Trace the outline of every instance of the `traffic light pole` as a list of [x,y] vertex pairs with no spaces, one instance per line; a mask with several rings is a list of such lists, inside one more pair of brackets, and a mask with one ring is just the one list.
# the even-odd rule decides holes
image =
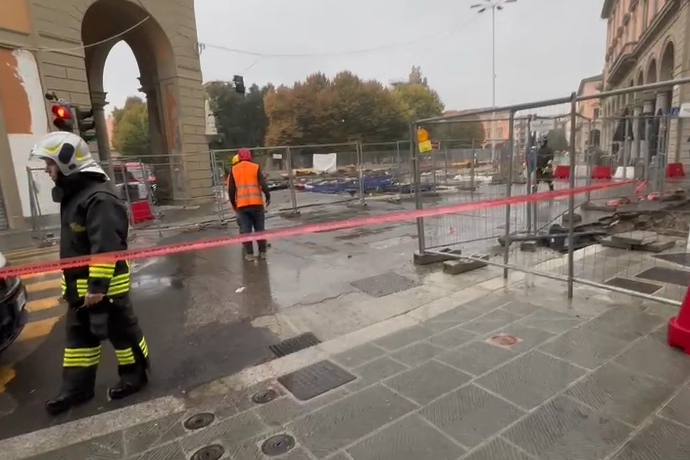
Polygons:
[[107,172],[111,180],[115,181],[114,169],[109,144],[107,126],[104,109],[107,104],[105,92],[92,92],[91,95],[93,115],[93,120],[95,125],[96,137],[99,159],[102,162],[107,161]]

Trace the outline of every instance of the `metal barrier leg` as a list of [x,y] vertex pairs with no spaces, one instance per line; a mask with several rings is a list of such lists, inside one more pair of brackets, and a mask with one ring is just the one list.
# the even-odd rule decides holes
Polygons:
[[[568,208],[569,215],[568,244],[568,252],[567,293],[568,299],[572,299],[574,294],[574,233],[575,221],[574,217],[575,197],[572,193],[569,195]],[[570,133],[570,144],[569,148],[570,152],[570,166],[569,187],[571,191],[575,188],[575,152],[576,130],[571,128]],[[577,108],[576,93],[573,93],[571,107],[571,127],[576,126],[577,118]]]
[[[420,187],[419,158],[416,152],[415,140],[417,135],[417,127],[415,123],[410,123],[410,155],[412,160],[413,172],[413,177],[415,200],[415,209],[419,210],[422,209],[422,203]],[[418,238],[418,251],[420,256],[425,253],[425,242],[424,221],[421,217],[416,219]]]
[[[506,195],[509,199],[512,194],[513,170],[512,164],[514,159],[514,123],[515,111],[511,110],[509,117],[508,151],[508,162],[509,168],[508,175],[508,179],[506,187]],[[511,228],[510,224],[511,210],[511,205],[506,205],[505,236],[504,265],[509,263],[510,249],[511,243],[510,238]],[[506,265],[503,271],[504,280],[508,278],[509,270]]]

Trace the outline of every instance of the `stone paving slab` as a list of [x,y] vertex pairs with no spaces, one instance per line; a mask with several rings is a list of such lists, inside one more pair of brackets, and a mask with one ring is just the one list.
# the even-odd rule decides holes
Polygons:
[[[435,460],[606,460],[686,460],[690,455],[690,358],[664,344],[664,328],[671,310],[652,306],[604,305],[595,316],[590,305],[557,306],[557,311],[524,300],[508,302],[502,297],[488,296],[407,328],[327,358],[357,379],[307,401],[300,401],[274,379],[195,401],[188,410],[32,458],[42,460],[76,459],[121,460],[188,460],[196,451],[214,443],[225,449],[223,460]],[[262,452],[262,442],[279,433],[294,437],[294,447],[282,457],[266,457]],[[210,411],[216,417],[211,425],[191,432],[182,424],[191,414]],[[252,401],[252,394],[267,389],[276,390],[276,398],[261,405]],[[516,340],[496,344],[495,336],[512,336]]]

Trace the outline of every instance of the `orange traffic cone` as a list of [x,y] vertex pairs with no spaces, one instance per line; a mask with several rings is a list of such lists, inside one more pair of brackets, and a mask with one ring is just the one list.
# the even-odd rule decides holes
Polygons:
[[690,354],[690,286],[684,298],[678,315],[669,320],[667,340],[669,346],[682,349],[685,353]]

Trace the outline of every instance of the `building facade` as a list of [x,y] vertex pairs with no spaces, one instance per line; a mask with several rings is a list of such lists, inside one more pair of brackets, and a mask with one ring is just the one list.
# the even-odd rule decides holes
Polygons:
[[[575,136],[575,147],[578,152],[584,152],[601,149],[602,133],[601,101],[598,99],[591,99],[584,101],[578,101],[577,105],[578,119]],[[589,96],[599,94],[603,88],[603,76],[602,74],[582,79],[577,92],[577,96]]]
[[202,201],[210,195],[211,177],[205,132],[206,120],[193,0],[31,0],[3,0],[0,15],[0,230],[27,228],[37,205],[43,215],[57,212],[57,207],[50,199],[51,184],[45,174],[33,174],[42,167],[28,160],[29,152],[34,143],[52,129],[51,105],[44,97],[45,92],[53,92],[60,98],[80,106],[93,108],[98,138],[97,151],[102,161],[109,158],[108,130],[104,109],[108,98],[103,89],[103,69],[110,49],[122,39],[128,43],[140,67],[142,91],[146,94],[153,154],[158,158],[157,176],[162,187],[168,191],[170,200]]
[[[680,78],[689,76],[690,48],[685,44],[690,43],[689,33],[690,8],[688,0],[605,0],[600,17],[607,20],[607,44],[602,86],[607,91]],[[632,158],[639,158],[652,151],[652,144],[647,146],[643,132],[650,133],[649,126],[653,126],[652,137],[661,139],[658,148],[667,153],[669,162],[688,162],[687,138],[690,133],[690,123],[686,120],[667,117],[669,109],[690,101],[690,86],[683,85],[666,90],[630,94],[604,98],[600,102],[602,117],[602,148],[608,151],[615,150],[616,120],[627,114],[634,139],[632,143]]]

